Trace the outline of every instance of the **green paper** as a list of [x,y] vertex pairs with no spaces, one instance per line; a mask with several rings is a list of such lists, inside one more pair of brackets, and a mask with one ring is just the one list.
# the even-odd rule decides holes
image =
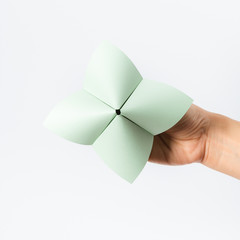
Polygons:
[[107,105],[97,99],[97,98],[83,90],[81,90],[73,94],[62,101],[54,108],[45,120],[44,125],[50,130],[64,138],[77,143],[82,144],[91,145],[103,131],[116,114],[114,110]]
[[107,42],[102,42],[93,55],[87,68],[85,77],[83,90],[73,94],[59,103],[50,113],[44,123],[45,126],[57,134],[71,141],[76,143],[93,145],[94,149],[107,165],[120,176],[129,182],[133,182],[142,170],[148,160],[151,150],[153,142],[153,136],[161,133],[169,129],[180,120],[187,111],[192,103],[192,99],[180,91],[166,84],[143,79],[134,65],[131,61],[123,52],[113,45]]
[[165,131],[170,128],[174,125],[181,119],[188,109],[192,103],[192,99],[180,91],[166,84],[148,80],[143,79],[130,97],[121,110],[122,114],[126,117],[154,135],[159,134]]
[[149,157],[151,151],[153,140],[153,135],[149,133],[140,127],[120,115],[115,117],[113,121],[109,125],[106,129],[95,142],[93,146],[96,151],[106,164],[119,175],[126,180],[132,183],[139,174],[145,165]]
[[85,78],[84,85],[84,89],[97,97],[115,109],[119,109],[137,86],[141,82],[142,78],[140,74],[136,68],[127,56],[121,51],[110,43],[104,41],[97,49],[94,53],[87,68]]

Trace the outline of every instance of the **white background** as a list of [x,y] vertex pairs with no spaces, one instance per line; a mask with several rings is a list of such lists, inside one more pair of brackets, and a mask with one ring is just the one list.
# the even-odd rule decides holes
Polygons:
[[220,113],[240,121],[240,1],[227,0],[139,1],[123,0],[119,1],[75,0],[0,0],[0,240],[6,240],[91,239],[117,240],[127,239],[170,240],[227,239],[240,240],[240,184],[237,180],[197,164],[175,167],[164,166],[148,163],[138,178],[132,185],[123,180],[106,167],[90,146],[84,146],[69,142],[53,134],[42,126],[42,122],[54,105],[73,92],[81,88],[87,64],[93,51],[102,40],[109,40],[123,50],[132,60],[145,78],[166,82],[183,91],[194,99],[194,103],[208,110]]

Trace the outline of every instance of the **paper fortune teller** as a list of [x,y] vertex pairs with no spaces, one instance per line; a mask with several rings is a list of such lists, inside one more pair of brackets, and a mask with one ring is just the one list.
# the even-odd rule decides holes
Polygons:
[[144,167],[150,155],[153,143],[153,137],[167,130],[177,123],[187,111],[192,103],[192,99],[177,89],[166,84],[149,80],[143,78],[129,58],[119,49],[105,40],[94,52],[87,68],[83,85],[83,89],[76,92],[64,99],[56,105],[47,117],[44,123],[46,127],[58,135],[73,142],[88,145],[93,145],[93,147],[102,160],[114,171],[120,176],[129,182],[133,182]]

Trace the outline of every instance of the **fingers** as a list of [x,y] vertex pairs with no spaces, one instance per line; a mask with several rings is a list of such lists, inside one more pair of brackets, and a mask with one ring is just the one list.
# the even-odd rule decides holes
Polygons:
[[149,159],[150,162],[161,164],[169,164],[169,158],[171,153],[170,150],[170,145],[167,141],[169,140],[164,140],[162,134],[154,136],[153,146],[152,149]]

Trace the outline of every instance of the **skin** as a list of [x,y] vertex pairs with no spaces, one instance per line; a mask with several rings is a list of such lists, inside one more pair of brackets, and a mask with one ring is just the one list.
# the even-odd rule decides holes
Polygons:
[[154,141],[151,154],[150,153],[149,161],[155,163],[173,165],[180,165],[194,163],[200,163],[215,170],[222,172],[238,179],[240,179],[240,122],[236,121],[225,116],[207,111],[193,104],[192,104],[188,111],[180,121],[169,130],[154,137]]

